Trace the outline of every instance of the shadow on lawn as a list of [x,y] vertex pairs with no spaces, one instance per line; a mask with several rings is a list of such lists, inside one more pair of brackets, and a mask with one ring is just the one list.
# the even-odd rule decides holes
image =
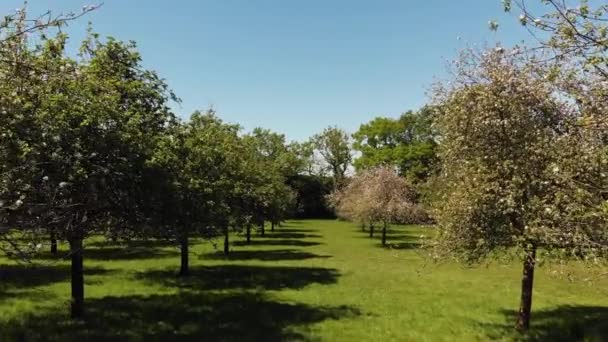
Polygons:
[[[180,254],[177,250],[165,250],[156,248],[140,247],[129,247],[126,246],[122,247],[85,248],[83,254],[84,260],[133,260],[174,257]],[[49,252],[44,252],[36,255],[35,258],[41,260],[52,260],[69,259],[70,257],[69,251],[61,250],[55,255],[54,255]]]
[[494,339],[509,336],[518,341],[524,341],[528,342],[537,341],[595,341],[599,342],[604,341],[608,341],[608,307],[592,306],[561,306],[556,308],[547,310],[532,311],[531,320],[531,327],[528,333],[522,334],[515,331],[514,324],[516,318],[517,312],[510,310],[504,310],[503,313],[505,315],[506,323],[502,325],[493,325],[485,326],[488,336]]
[[86,300],[86,319],[82,321],[70,321],[63,312],[50,312],[28,317],[15,322],[0,323],[0,340],[7,341],[156,341],[283,341],[290,340],[307,341],[312,339],[306,335],[304,326],[330,319],[336,320],[361,315],[357,309],[347,306],[330,307],[283,303],[274,301],[263,295],[255,293],[219,294],[185,292],[178,295],[169,295],[110,297]]
[[248,243],[245,241],[237,241],[233,242],[233,246],[286,246],[305,247],[321,245],[321,243],[317,242],[304,241],[300,240],[282,239],[255,239]]
[[119,240],[117,241],[105,240],[88,242],[86,247],[98,247],[105,248],[109,247],[138,248],[149,248],[168,247],[179,246],[176,242],[168,240],[158,239],[149,239],[145,240]]
[[310,234],[298,232],[294,232],[296,231],[290,229],[290,230],[278,232],[271,232],[264,236],[264,237],[268,238],[277,239],[294,239],[315,238],[319,238],[323,236],[316,234]]
[[283,250],[266,250],[244,251],[231,251],[227,256],[220,252],[205,254],[199,257],[202,259],[236,260],[255,260],[268,261],[291,260],[302,260],[316,258],[330,258],[330,256],[321,255],[290,249],[285,249]]
[[233,265],[220,265],[218,266],[206,266],[192,267],[188,277],[176,277],[176,269],[170,269],[142,272],[136,276],[145,281],[161,283],[167,286],[186,288],[197,290],[253,289],[277,290],[286,288],[299,289],[314,283],[321,284],[334,284],[339,276],[339,272],[335,269],[306,267],[276,267]]
[[[422,247],[422,243],[420,237],[413,233],[404,232],[403,230],[399,230],[389,229],[387,232],[387,246],[384,246],[380,243],[376,243],[375,246],[381,248],[400,249],[417,249]],[[361,238],[372,240],[377,242],[381,240],[382,234],[382,230],[377,228],[374,232],[373,240],[369,238],[369,231],[362,232],[361,230],[356,230],[357,234],[356,237]]]
[[[0,299],[12,299],[22,297],[43,301],[53,295],[41,289],[36,289],[36,287],[44,286],[59,282],[68,282],[70,278],[70,267],[65,265],[49,267],[50,266],[28,265],[0,265]],[[85,283],[90,284],[92,280],[86,277],[106,274],[112,272],[101,268],[89,267],[85,267]]]

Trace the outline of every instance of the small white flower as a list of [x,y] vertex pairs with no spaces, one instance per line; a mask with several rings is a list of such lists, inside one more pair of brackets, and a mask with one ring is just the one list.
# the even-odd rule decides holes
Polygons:
[[549,214],[553,213],[552,212],[551,208],[547,208],[549,207],[545,208],[545,213]]
[[66,182],[60,182],[58,186],[60,187],[58,188],[64,188],[68,186],[68,183]]
[[41,179],[46,182],[47,181],[49,180],[49,177],[47,176],[45,176]]
[[542,24],[542,20],[537,18],[537,19],[534,20],[534,22],[536,25],[540,25]]
[[37,243],[39,244],[35,244],[37,245],[35,246],[37,250],[41,249],[42,248],[42,244],[41,243]]
[[555,173],[558,173],[560,170],[558,166],[554,166],[552,170],[554,174]]
[[15,202],[15,206],[20,207],[22,204],[23,206],[23,201],[20,199],[19,199]]

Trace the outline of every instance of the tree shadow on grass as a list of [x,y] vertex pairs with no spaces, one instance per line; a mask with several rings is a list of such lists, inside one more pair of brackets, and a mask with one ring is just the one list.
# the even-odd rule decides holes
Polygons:
[[228,255],[218,252],[205,254],[200,257],[202,259],[237,260],[256,260],[267,261],[290,260],[303,260],[315,258],[330,258],[331,256],[320,255],[291,249],[285,249],[283,250],[266,250],[244,251],[231,251]]
[[[70,267],[65,265],[49,267],[50,266],[30,265],[0,265],[0,299],[11,298],[26,297],[33,300],[37,298],[41,301],[47,299],[52,295],[41,289],[35,288],[59,282],[67,282],[70,278]],[[92,280],[87,276],[103,275],[112,272],[102,268],[90,267],[85,267],[85,283],[90,284]]]
[[422,241],[419,236],[411,233],[404,233],[403,231],[391,230],[387,231],[387,245],[383,246],[380,241],[381,241],[382,232],[380,228],[374,231],[374,237],[370,239],[367,230],[366,235],[361,234],[361,231],[356,237],[368,239],[379,242],[375,244],[376,247],[383,248],[403,250],[408,249],[418,249],[422,247]]
[[268,233],[265,237],[275,239],[294,239],[315,238],[319,238],[323,236],[316,234],[311,234],[296,232],[291,231],[293,230],[287,230],[289,231],[276,232],[272,232]]
[[[102,248],[85,248],[83,251],[83,256],[85,260],[133,260],[150,259],[176,257],[180,253],[176,250],[171,250],[143,247],[106,247]],[[54,260],[69,259],[70,255],[69,251],[60,251],[56,254],[52,254],[49,252],[43,252],[35,255],[35,259],[42,260]]]
[[[42,286],[51,284],[57,282],[61,282],[70,279],[70,267],[65,265],[55,266],[23,265],[0,265],[0,291],[4,288],[22,288]],[[102,275],[111,272],[105,269],[93,267],[84,267],[85,277],[91,275]]]
[[176,277],[176,270],[170,269],[144,272],[137,274],[138,278],[151,282],[161,283],[167,286],[200,290],[250,289],[278,290],[287,288],[294,289],[300,289],[311,284],[331,284],[336,283],[340,273],[335,269],[307,267],[277,267],[230,265],[221,265],[219,266],[203,266],[191,268],[189,277]]
[[514,323],[517,316],[517,312],[512,310],[502,310],[505,317],[505,324],[489,325],[483,326],[487,331],[488,337],[495,339],[502,337],[509,336],[518,341],[532,342],[541,341],[556,341],[560,342],[581,341],[608,341],[608,307],[592,306],[570,306],[568,305],[546,310],[532,311],[531,318],[531,326],[529,332],[525,333],[520,333],[515,330]]
[[123,240],[113,241],[109,240],[93,241],[87,243],[87,247],[98,247],[103,248],[112,247],[135,248],[151,248],[168,247],[179,246],[176,242],[168,240],[158,239],[148,239],[146,240]]
[[361,313],[355,308],[347,306],[339,306],[335,307],[285,303],[274,301],[263,295],[255,293],[219,294],[185,292],[178,295],[168,295],[113,297],[88,300],[86,304],[86,319],[82,321],[70,321],[63,313],[55,311],[25,318],[15,322],[0,323],[0,340],[7,341],[187,341],[306,341],[313,340],[306,333],[306,326],[329,319],[334,320],[357,317]]
[[304,241],[300,240],[280,239],[255,239],[248,243],[245,241],[236,241],[232,244],[235,246],[286,246],[305,247],[321,245],[322,244],[318,242]]
[[316,233],[320,231],[317,229],[313,229],[295,228],[290,228],[290,226],[284,226],[282,227],[278,227],[274,230],[277,232],[283,232],[288,231],[286,232],[303,233]]

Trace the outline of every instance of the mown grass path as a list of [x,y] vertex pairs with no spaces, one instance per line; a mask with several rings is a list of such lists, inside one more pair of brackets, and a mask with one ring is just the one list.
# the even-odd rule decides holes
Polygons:
[[[536,340],[582,340],[591,336],[608,339],[608,281],[600,279],[593,281],[573,281],[550,274],[553,268],[540,268],[535,285],[531,334],[524,336],[513,333],[513,310],[517,309],[521,271],[519,264],[496,264],[470,269],[454,264],[434,265],[427,260],[417,247],[421,236],[429,234],[431,227],[395,227],[389,234],[389,248],[382,248],[378,239],[371,239],[354,224],[336,221],[308,220],[290,222],[273,232],[267,231],[265,236],[255,235],[251,245],[245,245],[243,236],[233,236],[232,254],[227,258],[209,242],[200,242],[193,247],[191,259],[192,274],[188,279],[177,278],[179,255],[177,249],[161,241],[152,241],[112,244],[100,239],[88,240],[85,254],[87,319],[81,323],[67,320],[67,301],[69,297],[69,264],[44,254],[40,258],[45,267],[25,268],[8,259],[0,259],[0,341],[85,341],[110,340],[159,341],[176,340],[199,341],[436,341]],[[564,269],[576,277],[584,278],[588,271],[577,264]]]

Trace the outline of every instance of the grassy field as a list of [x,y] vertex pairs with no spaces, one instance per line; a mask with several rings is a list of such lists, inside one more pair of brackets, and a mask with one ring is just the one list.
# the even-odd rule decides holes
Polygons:
[[[429,233],[425,227],[396,227],[389,234],[390,248],[382,248],[378,239],[371,240],[355,225],[342,221],[291,221],[264,237],[256,235],[250,247],[243,244],[243,236],[233,236],[232,255],[226,258],[208,242],[200,242],[191,249],[192,277],[184,280],[175,277],[179,264],[178,250],[159,241],[131,242],[128,249],[96,239],[88,241],[85,254],[87,319],[78,323],[67,319],[69,292],[69,264],[43,255],[41,261],[45,266],[30,268],[18,265],[7,259],[0,259],[0,341],[74,341],[121,340],[162,341],[177,340],[200,341],[405,341],[571,340],[608,341],[608,280],[574,282],[551,274],[551,268],[540,268],[535,283],[532,321],[533,329],[528,336],[513,333],[514,311],[517,307],[520,287],[520,265],[495,265],[470,269],[455,265],[436,265],[428,263],[417,248],[420,235]],[[568,271],[583,276],[586,270],[579,265],[572,265]]]

